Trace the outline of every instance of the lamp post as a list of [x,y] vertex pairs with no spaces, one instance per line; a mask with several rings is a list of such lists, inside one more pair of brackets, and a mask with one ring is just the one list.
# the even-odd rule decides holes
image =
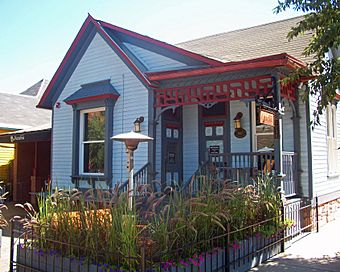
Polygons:
[[144,121],[144,117],[140,116],[142,117],[137,118],[134,124],[134,131],[129,132],[116,135],[110,138],[115,141],[125,142],[127,157],[128,182],[128,206],[130,210],[132,210],[133,204],[133,198],[134,184],[133,180],[134,170],[134,152],[138,147],[139,142],[146,142],[151,141],[154,139],[146,135],[141,134],[140,124]]

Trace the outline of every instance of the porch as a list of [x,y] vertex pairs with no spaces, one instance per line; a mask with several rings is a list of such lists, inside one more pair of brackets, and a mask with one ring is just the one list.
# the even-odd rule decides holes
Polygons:
[[[278,186],[287,198],[300,194],[299,175],[300,164],[299,105],[297,101],[297,87],[291,84],[283,86],[278,82],[282,75],[277,72],[274,76],[260,75],[256,72],[248,73],[241,72],[237,74],[220,74],[217,80],[210,77],[200,77],[177,80],[179,79],[160,81],[160,88],[155,90],[155,109],[154,118],[155,122],[154,143],[154,163],[150,162],[144,167],[135,173],[135,186],[155,180],[161,181],[162,186],[173,185],[179,185],[184,188],[197,177],[204,175],[227,182],[231,182],[242,186],[252,183],[259,176],[270,174],[277,177]],[[204,81],[209,82],[204,84],[196,84]]]
[[[175,180],[173,180],[172,184],[166,183],[175,186],[179,185],[185,189],[190,186],[197,187],[192,190],[197,191],[202,177],[232,183],[241,186],[246,186],[255,182],[256,182],[257,177],[267,175],[275,175],[275,156],[273,151],[271,152],[249,152],[227,153],[222,153],[214,155],[210,155],[208,161],[200,166],[186,182],[180,184]],[[284,151],[282,155],[283,163],[283,175],[282,179],[278,180],[278,186],[285,197],[292,197],[298,195],[298,153],[292,152]],[[148,163],[133,175],[135,189],[142,185],[150,184],[152,180],[151,169],[150,163]],[[120,187],[122,191],[127,191],[128,187],[128,181],[125,181]]]

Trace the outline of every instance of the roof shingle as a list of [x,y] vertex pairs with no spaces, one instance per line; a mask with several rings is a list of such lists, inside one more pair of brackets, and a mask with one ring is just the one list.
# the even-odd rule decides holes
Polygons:
[[305,33],[305,35],[295,38],[291,41],[288,42],[287,35],[291,28],[304,18],[301,16],[284,20],[252,27],[214,35],[176,44],[182,48],[212,58],[218,59],[224,62],[239,61],[277,54],[286,53],[305,62],[312,62],[312,57],[305,58],[302,54],[303,50],[308,44],[312,37],[312,32]]

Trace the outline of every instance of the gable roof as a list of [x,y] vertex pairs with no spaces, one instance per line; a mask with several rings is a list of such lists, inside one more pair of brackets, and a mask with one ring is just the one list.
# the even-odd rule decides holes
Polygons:
[[177,56],[180,55],[187,59],[192,59],[197,61],[202,64],[209,65],[218,65],[220,62],[174,46],[159,41],[119,27],[107,23],[99,20],[96,20],[89,14],[82,26],[77,35],[58,68],[40,101],[37,107],[51,109],[54,101],[58,98],[61,92],[86,50],[93,37],[98,32],[102,37],[114,51],[125,63],[130,69],[140,80],[146,87],[154,87],[144,73],[142,63],[123,45],[123,41],[127,40],[133,43],[139,41],[142,46],[146,43],[154,46],[163,48],[164,50]]
[[177,44],[177,46],[187,50],[226,62],[240,61],[284,53],[286,53],[296,58],[305,62],[310,62],[314,59],[311,57],[306,58],[302,54],[303,50],[308,44],[312,37],[313,32],[307,32],[305,35],[294,38],[291,42],[287,40],[287,34],[293,26],[296,26],[298,22],[302,20],[303,16],[297,17],[265,24],[243,29],[228,32],[209,36]]
[[25,95],[37,97],[40,97],[42,94],[46,89],[49,82],[49,80],[45,79],[41,79],[41,80],[24,91],[19,94],[24,95]]

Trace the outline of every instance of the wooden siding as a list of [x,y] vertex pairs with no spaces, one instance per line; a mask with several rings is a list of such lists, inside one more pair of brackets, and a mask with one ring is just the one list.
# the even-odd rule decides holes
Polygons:
[[174,69],[187,67],[187,65],[186,64],[170,58],[156,53],[137,46],[133,45],[129,43],[124,43],[125,46],[142,62],[149,71],[155,71],[170,70]]
[[14,159],[15,144],[8,144],[0,143],[0,181],[3,181],[8,182],[9,169],[9,165],[10,161]]
[[[250,152],[251,150],[251,139],[252,137],[250,129],[250,115],[249,113],[250,109],[250,105],[239,101],[231,101],[230,104],[230,113],[231,127],[230,131],[231,147],[231,152]],[[234,133],[235,131],[233,120],[235,116],[236,116],[238,112],[242,112],[243,116],[241,120],[241,124],[242,128],[246,130],[247,134],[244,138],[239,138],[235,137]]]
[[[316,126],[312,132],[311,136],[312,144],[312,161],[313,183],[313,195],[316,196],[316,195],[320,196],[324,195],[340,190],[340,175],[331,176],[333,177],[328,176],[328,158],[327,133],[326,114],[324,111],[324,114],[320,116],[320,125]],[[340,145],[340,109],[338,105],[337,112],[337,141],[339,147]],[[312,119],[313,117],[313,110],[316,106],[316,102],[315,98],[311,98],[311,102],[310,113]],[[338,154],[338,166],[340,163],[340,154]]]
[[198,136],[199,138],[198,121],[198,105],[183,106],[183,179],[185,183],[194,173],[198,169],[199,163],[199,141]]
[[295,151],[294,148],[294,134],[293,132],[294,130],[292,116],[293,118],[293,111],[292,107],[287,100],[286,102],[285,100],[285,109],[284,114],[282,119],[283,133],[282,132],[283,138],[283,150],[286,151]]
[[[111,83],[121,95],[114,108],[114,119],[113,134],[131,131],[133,127],[133,123],[137,117],[144,116],[145,120],[142,126],[143,134],[148,134],[148,91],[131,71],[111,48],[102,38],[99,34],[96,34],[63,90],[58,100],[61,104],[60,108],[54,108],[52,144],[53,153],[52,174],[52,179],[55,186],[64,187],[73,186],[70,182],[72,159],[72,134],[73,112],[72,107],[62,101],[79,89],[81,84],[93,82],[106,79],[111,79]],[[115,182],[126,179],[125,155],[125,149],[122,143],[113,142],[113,181]],[[135,169],[137,170],[146,163],[148,159],[147,144],[143,142],[135,153]]]

